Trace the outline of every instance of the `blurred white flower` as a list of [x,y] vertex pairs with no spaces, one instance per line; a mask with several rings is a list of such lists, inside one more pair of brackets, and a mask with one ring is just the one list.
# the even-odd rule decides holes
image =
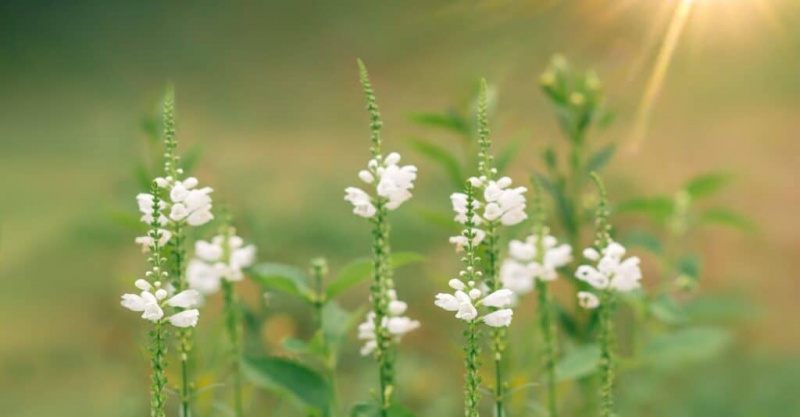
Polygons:
[[597,296],[590,292],[582,291],[577,293],[578,301],[579,299],[579,304],[582,308],[589,309],[593,309],[599,307],[599,300]]
[[552,281],[558,278],[557,270],[572,261],[572,247],[567,244],[558,244],[557,239],[547,234],[542,240],[541,246],[544,250],[543,261],[538,263],[539,235],[530,235],[525,241],[513,240],[509,243],[508,258],[502,262],[500,273],[500,279],[504,287],[513,291],[519,295],[526,294],[533,290],[536,278],[543,281]]
[[414,188],[414,182],[417,176],[417,169],[414,165],[398,166],[401,156],[397,153],[391,153],[381,160],[371,159],[368,164],[368,170],[363,170],[358,173],[359,178],[365,183],[374,185],[376,197],[372,196],[364,190],[354,187],[345,188],[345,200],[354,205],[353,213],[361,217],[370,218],[376,214],[377,210],[374,198],[381,198],[385,200],[385,207],[389,210],[395,210],[406,201],[412,197],[410,190]]
[[640,259],[634,256],[623,260],[626,250],[622,245],[616,242],[611,242],[607,247],[598,252],[591,247],[584,251],[584,256],[591,261],[597,262],[596,266],[588,265],[581,265],[576,271],[575,275],[578,279],[588,283],[593,287],[600,290],[612,290],[620,292],[627,292],[640,288],[640,281],[643,276],[639,265]]
[[[388,291],[389,302],[387,316],[383,317],[382,325],[396,341],[399,341],[403,335],[420,327],[420,322],[402,315],[407,311],[407,305],[404,301],[397,300],[397,296],[394,290]],[[358,326],[358,339],[364,341],[364,344],[359,352],[364,356],[371,354],[377,347],[375,327],[375,313],[371,311],[367,313],[365,321]]]
[[[468,180],[475,187],[482,190],[483,201],[476,199],[473,208],[474,213],[472,221],[476,227],[486,222],[498,222],[504,225],[515,225],[528,218],[525,212],[526,202],[524,194],[526,187],[508,188],[513,181],[508,177],[504,177],[496,181],[488,181],[484,178],[473,177]],[[450,198],[455,215],[454,220],[461,224],[467,224],[467,195],[463,193],[453,193]],[[466,245],[466,238],[462,236],[457,236],[450,239],[451,243],[455,244],[458,252]],[[476,246],[484,239],[485,233],[479,229],[474,229],[476,233]],[[481,215],[479,209],[483,209]]]
[[[244,278],[243,269],[253,265],[256,259],[256,249],[254,245],[245,245],[241,237],[232,234],[227,237],[223,235],[216,236],[210,241],[199,240],[195,244],[195,257],[188,262],[186,274],[189,286],[204,295],[212,294],[220,289],[222,280],[239,281]],[[227,259],[223,258],[227,253]]]

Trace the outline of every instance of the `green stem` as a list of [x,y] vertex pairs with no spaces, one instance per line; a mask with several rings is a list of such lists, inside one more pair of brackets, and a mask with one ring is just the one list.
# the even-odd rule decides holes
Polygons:
[[377,212],[374,218],[373,245],[374,262],[373,266],[374,274],[374,282],[372,287],[373,309],[375,316],[374,322],[376,335],[376,356],[379,366],[381,416],[385,417],[391,404],[391,397],[393,389],[393,341],[388,330],[382,323],[387,314],[389,300],[388,291],[392,288],[389,261],[390,252],[389,241],[389,226],[386,220],[387,211],[384,199],[378,199],[376,206]]
[[480,366],[480,349],[479,340],[480,336],[476,321],[474,320],[469,322],[468,329],[464,332],[466,337],[465,356],[465,362],[467,371],[465,389],[465,417],[479,417],[478,407],[480,399],[479,387],[481,379],[478,374],[478,370]]
[[554,326],[552,318],[552,311],[550,303],[549,285],[538,279],[536,283],[540,313],[540,328],[543,336],[544,348],[543,355],[544,359],[545,375],[548,391],[548,408],[550,413],[550,417],[557,417],[557,403],[555,369],[555,337]]
[[613,331],[612,314],[614,306],[613,296],[610,292],[606,292],[603,297],[600,313],[601,327],[601,359],[600,363],[601,369],[601,417],[612,417],[614,404],[613,391],[614,384],[613,353]]
[[236,304],[236,300],[233,283],[227,280],[223,280],[223,285],[225,307],[226,323],[230,344],[229,361],[230,359],[233,375],[233,395],[235,415],[238,417],[243,417],[244,411],[242,393],[242,382],[240,365],[241,347],[241,335],[240,322]]
[[166,366],[166,343],[165,345],[166,332],[163,327],[162,320],[155,323],[154,328],[151,332],[151,364],[153,372],[151,390],[151,417],[165,417],[165,410],[166,394],[165,390],[167,382],[167,378],[164,374]]
[[[190,403],[190,386],[188,364],[191,347],[191,342],[193,331],[189,328],[185,328],[178,331],[179,338],[178,351],[181,364],[181,417],[189,417]],[[174,245],[172,253],[173,257],[173,283],[178,292],[184,291],[188,288],[188,284],[185,278],[185,269],[184,265],[185,253],[185,237],[182,224],[177,221],[174,225],[173,235]]]
[[[504,390],[504,381],[502,377],[502,359],[505,346],[505,330],[501,328],[494,328],[491,330],[492,340],[492,351],[494,356],[496,381],[495,392],[495,404],[496,416],[503,417]],[[485,255],[487,259],[486,276],[486,283],[491,293],[500,289],[500,283],[497,277],[499,268],[499,251],[497,226],[496,222],[489,223],[486,237],[487,247]],[[491,308],[492,312],[498,309]]]

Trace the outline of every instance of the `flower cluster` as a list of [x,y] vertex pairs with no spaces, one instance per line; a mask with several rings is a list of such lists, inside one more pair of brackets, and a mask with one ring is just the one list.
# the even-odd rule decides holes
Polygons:
[[[472,177],[468,180],[476,190],[483,190],[483,201],[474,201],[474,210],[484,209],[482,214],[475,213],[471,220],[476,227],[488,222],[494,222],[498,221],[502,224],[509,226],[518,224],[527,218],[525,211],[526,205],[526,200],[523,194],[528,190],[524,187],[509,188],[513,181],[508,177],[503,177],[496,181],[488,179],[484,176],[479,177]],[[451,197],[452,207],[456,214],[454,220],[462,224],[467,224],[467,195],[462,193],[453,193]],[[458,252],[466,246],[466,236],[452,236],[450,242],[456,245]],[[474,228],[473,246],[481,243],[485,237],[485,233],[482,229]]]
[[234,235],[229,236],[217,235],[210,242],[201,240],[195,242],[195,258],[190,261],[187,267],[187,279],[189,287],[205,295],[212,294],[219,290],[223,279],[230,281],[239,281],[243,279],[243,269],[255,264],[256,249],[254,245],[245,245],[241,237]]
[[[640,281],[643,276],[639,265],[640,259],[634,256],[623,260],[626,250],[621,244],[612,241],[599,252],[593,248],[588,248],[583,251],[584,258],[597,263],[597,266],[582,265],[577,269],[575,277],[587,283],[597,290],[607,291],[628,292],[640,288]],[[586,308],[594,308],[599,305],[599,301],[595,295],[589,292],[582,292],[578,294],[580,304]]]
[[[374,158],[369,161],[367,170],[360,171],[358,175],[363,182],[374,185],[378,199],[384,199],[386,209],[393,210],[412,197],[410,190],[414,187],[413,183],[417,176],[417,168],[412,165],[398,166],[401,156],[394,151],[384,158]],[[354,208],[353,213],[362,217],[369,218],[373,217],[377,212],[376,201],[368,192],[356,187],[349,187],[345,189],[346,194],[345,199],[353,204]]]
[[199,312],[196,308],[201,301],[201,296],[197,291],[189,289],[172,296],[174,290],[168,285],[165,289],[159,280],[151,284],[143,279],[138,279],[134,285],[142,292],[138,294],[122,294],[121,306],[135,312],[142,312],[142,318],[153,322],[159,322],[165,315],[164,309],[187,309],[181,311],[177,311],[168,317],[168,322],[177,327],[194,327],[198,322]]
[[[191,226],[201,226],[214,218],[211,212],[212,201],[209,195],[213,190],[209,187],[197,188],[198,180],[194,177],[189,177],[182,181],[175,179],[170,175],[165,178],[160,177],[155,179],[157,186],[168,191],[169,195],[169,201],[162,200],[159,202],[158,217],[158,222],[162,227],[166,226],[171,222],[185,222]],[[141,220],[148,225],[152,223],[156,211],[153,206],[154,195],[147,193],[140,193],[136,198],[142,215]]]
[[[468,322],[479,319],[488,325],[494,327],[507,327],[511,323],[513,312],[508,306],[512,304],[514,296],[513,291],[506,289],[501,289],[484,296],[485,290],[477,289],[474,281],[470,281],[466,284],[459,279],[455,278],[449,281],[449,286],[455,290],[454,294],[440,293],[436,295],[435,305],[447,311],[456,311],[455,317]],[[500,309],[480,316],[478,310],[480,306]]]
[[[531,235],[525,241],[513,240],[509,243],[509,256],[503,263],[500,270],[500,278],[504,288],[510,289],[519,295],[531,292],[534,287],[535,280],[552,281],[558,277],[557,269],[569,264],[572,260],[572,247],[567,244],[559,244],[555,237],[548,235],[544,236],[541,243],[538,235]],[[540,246],[543,250],[543,256],[538,253]],[[542,262],[537,261],[542,258]]]
[[[388,295],[390,300],[388,306],[388,316],[383,318],[382,324],[397,341],[405,334],[420,327],[420,322],[402,315],[407,311],[407,305],[404,301],[397,300],[397,296],[395,290],[389,290]],[[375,328],[375,313],[371,311],[367,313],[366,320],[358,326],[358,338],[366,342],[360,351],[363,356],[371,354],[377,347],[376,333]]]

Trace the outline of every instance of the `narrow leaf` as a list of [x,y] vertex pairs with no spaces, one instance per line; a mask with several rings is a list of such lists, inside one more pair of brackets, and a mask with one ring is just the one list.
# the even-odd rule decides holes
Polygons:
[[300,297],[307,301],[312,301],[312,295],[310,290],[307,285],[307,280],[303,271],[297,268],[287,265],[272,263],[262,263],[251,268],[249,272],[255,282],[263,286],[266,290],[283,292]]
[[[368,279],[372,274],[372,259],[368,258],[363,258],[352,262],[347,265],[341,270],[337,276],[327,287],[326,293],[328,299],[332,299],[341,293],[354,286]],[[425,261],[427,257],[413,252],[398,252],[391,255],[391,268],[397,268],[409,264]]]
[[586,173],[596,172],[600,171],[612,158],[614,156],[616,149],[616,144],[610,143],[593,154],[589,158],[586,165]]
[[415,139],[411,141],[411,147],[441,166],[445,170],[453,184],[460,187],[465,180],[462,173],[460,163],[455,155],[448,149],[432,142],[422,139]]
[[423,126],[430,127],[441,128],[462,134],[468,133],[468,123],[463,118],[453,111],[452,110],[445,113],[417,113],[410,116],[411,121]]
[[264,357],[250,357],[242,360],[242,373],[254,384],[262,388],[289,395],[307,407],[321,411],[327,410],[330,397],[330,389],[323,377],[311,369],[294,361],[284,358],[266,356]]
[[637,198],[621,202],[615,208],[618,213],[635,213],[644,214],[652,218],[653,220],[662,222],[667,220],[670,215],[672,215],[674,208],[674,204],[672,199],[666,196],[657,196],[646,198]]
[[719,191],[731,182],[732,178],[728,173],[715,172],[713,173],[709,173],[692,179],[685,187],[685,189],[693,199],[709,196]]
[[743,231],[748,232],[754,231],[756,228],[755,224],[750,218],[724,208],[712,208],[703,213],[698,220],[701,224],[711,224],[729,227]]
[[515,140],[508,145],[502,150],[498,153],[495,163],[496,167],[500,173],[504,172],[509,167],[511,163],[518,154],[524,142],[523,140]]

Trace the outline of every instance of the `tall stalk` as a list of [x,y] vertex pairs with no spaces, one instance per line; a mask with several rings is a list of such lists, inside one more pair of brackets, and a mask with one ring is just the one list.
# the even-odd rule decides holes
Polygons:
[[[600,392],[602,417],[612,417],[614,405],[614,366],[613,347],[614,343],[613,326],[613,313],[615,306],[615,299],[613,290],[610,286],[602,292],[599,315],[600,323],[600,333],[601,355],[600,363],[601,373],[601,383]],[[605,188],[601,180],[597,174],[592,171],[591,176],[598,189],[599,199],[596,214],[596,222],[597,234],[595,242],[595,246],[599,248],[605,248],[611,243],[610,232],[608,200]]]
[[[555,325],[553,321],[550,291],[548,282],[538,278],[535,282],[538,297],[539,313],[539,324],[543,342],[543,358],[548,395],[547,402],[550,417],[558,417],[558,412],[556,391],[555,366],[556,345]],[[545,251],[544,239],[547,234],[546,217],[541,194],[541,187],[537,179],[532,180],[534,190],[533,201],[534,223],[534,234],[538,237],[536,241],[536,262],[540,265],[544,265]]]
[[[167,363],[166,359],[167,351],[166,340],[168,333],[164,327],[165,320],[161,319],[155,322],[150,334],[151,341],[149,349],[151,354],[152,379],[151,390],[151,417],[165,417],[166,389],[168,380],[165,374]],[[151,254],[148,260],[152,266],[152,271],[148,274],[158,281],[163,273],[163,264],[166,260],[163,256],[163,249],[160,244],[161,237],[158,221],[158,214],[161,201],[158,186],[154,183],[150,189],[153,196],[153,210],[155,214],[151,223],[151,229],[148,233],[152,239]]]
[[[480,352],[481,354],[480,343],[481,333],[477,326],[477,320],[470,320],[468,328],[464,333],[466,340],[464,348],[466,369],[465,382],[465,417],[479,417],[478,409],[480,398],[479,388],[481,381],[478,371],[481,365]],[[464,234],[466,238],[465,253],[463,260],[466,266],[464,278],[469,282],[477,282],[480,274],[477,270],[479,259],[476,254],[475,239],[476,235],[474,218],[475,214],[475,204],[474,189],[468,181],[466,185],[467,207]]]
[[325,334],[324,325],[323,309],[327,301],[323,281],[328,272],[327,261],[323,258],[319,258],[311,260],[311,274],[313,278],[315,292],[316,296],[313,304],[316,332],[319,336],[319,342],[321,346],[323,361],[327,378],[331,393],[331,402],[334,416],[339,415],[340,409],[336,371],[337,359],[334,351]]
[[[178,167],[179,157],[176,152],[177,147],[175,121],[175,99],[173,86],[169,86],[164,101],[164,135],[166,152],[165,153],[165,174],[177,180],[181,171]],[[189,357],[192,347],[193,330],[189,328],[182,328],[177,331],[178,341],[178,352],[181,365],[181,378],[180,403],[181,417],[189,417],[191,389],[188,365]],[[186,258],[185,239],[182,222],[172,222],[172,231],[173,237],[170,242],[172,246],[171,254],[172,258],[172,278],[174,287],[180,292],[187,289],[188,285],[185,275],[185,267],[184,263]]]
[[[491,141],[489,137],[490,133],[488,121],[488,89],[486,80],[482,78],[478,109],[478,142],[479,146],[478,163],[478,172],[489,181],[495,176],[496,170],[493,166],[493,158],[489,152]],[[486,230],[485,269],[485,282],[491,293],[501,288],[498,277],[499,269],[499,243],[498,220],[488,222]],[[492,328],[490,332],[492,340],[491,346],[495,365],[495,414],[499,417],[503,417],[504,393],[504,382],[502,374],[502,362],[506,341],[506,330],[502,328]]]
[[[243,401],[241,367],[242,341],[242,331],[241,322],[233,280],[222,279],[221,282],[223,292],[225,321],[229,344],[228,358],[231,367],[233,383],[233,400],[235,417],[244,417],[244,405]],[[229,263],[231,258],[231,238],[234,234],[234,230],[230,223],[230,217],[226,215],[224,224],[221,229],[221,234],[224,238],[222,259]]]
[[[389,235],[390,227],[387,220],[388,211],[386,198],[378,196],[375,202],[376,213],[371,219],[373,226],[372,236],[373,240],[372,250],[373,254],[373,276],[374,280],[371,289],[377,346],[375,350],[375,355],[378,362],[380,391],[379,396],[381,416],[386,417],[391,403],[391,398],[394,388],[393,382],[394,376],[394,343],[388,328],[382,324],[387,315],[389,299],[388,292],[393,286],[389,261],[390,254]],[[360,79],[366,99],[371,122],[371,152],[374,159],[380,162],[383,158],[381,151],[381,132],[382,122],[372,86],[365,66],[359,59]]]

